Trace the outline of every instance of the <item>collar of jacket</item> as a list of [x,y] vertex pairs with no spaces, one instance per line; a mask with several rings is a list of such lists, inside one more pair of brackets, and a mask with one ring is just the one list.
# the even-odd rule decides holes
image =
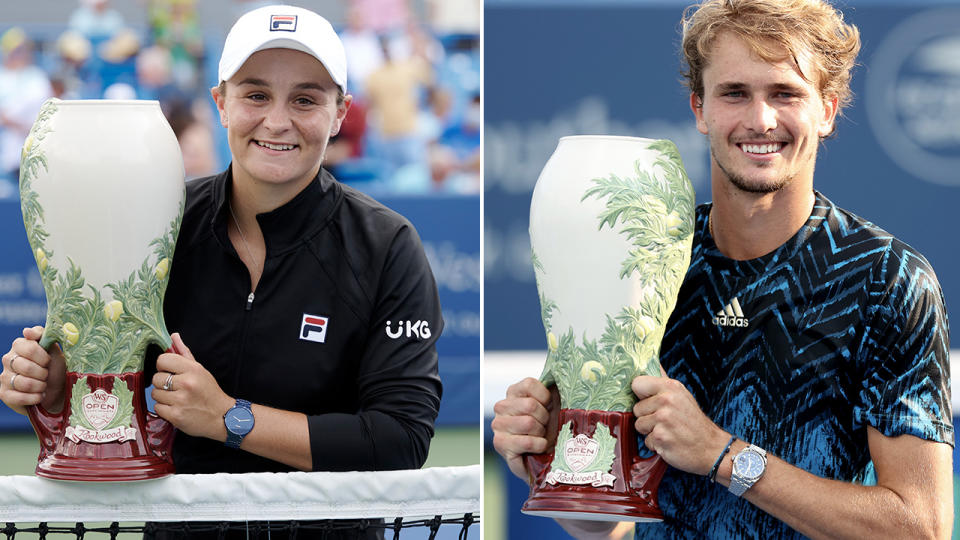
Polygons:
[[[304,241],[314,236],[327,225],[334,211],[343,199],[343,188],[329,172],[322,168],[314,180],[292,199],[283,205],[269,212],[258,214],[257,219],[266,242],[266,256],[270,257],[295,249]],[[230,215],[228,203],[232,189],[230,180],[233,165],[214,179],[214,210],[210,224],[215,235],[222,245],[230,245],[227,233],[227,225]]]

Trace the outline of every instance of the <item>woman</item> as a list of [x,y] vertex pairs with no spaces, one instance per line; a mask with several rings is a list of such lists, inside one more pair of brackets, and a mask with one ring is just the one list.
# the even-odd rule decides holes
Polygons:
[[[416,232],[407,220],[366,196],[338,182],[320,166],[329,138],[337,133],[353,99],[346,92],[346,60],[342,44],[330,24],[314,12],[289,6],[268,6],[243,15],[228,34],[219,66],[220,84],[211,91],[229,140],[233,163],[223,174],[188,182],[185,211],[164,306],[166,325],[175,332],[173,351],[156,357],[153,394],[157,413],[178,428],[173,455],[178,473],[247,472],[306,470],[371,470],[419,468],[426,458],[441,393],[435,344],[443,325],[435,283]],[[52,412],[62,407],[64,362],[59,352],[47,353],[37,343],[43,328],[26,329],[3,357],[0,398],[17,411],[39,403]]]

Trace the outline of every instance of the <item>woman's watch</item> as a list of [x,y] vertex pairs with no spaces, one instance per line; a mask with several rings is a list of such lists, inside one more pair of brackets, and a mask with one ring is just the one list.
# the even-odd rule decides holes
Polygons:
[[242,399],[237,399],[234,406],[226,412],[223,417],[227,433],[225,445],[232,448],[238,448],[244,438],[254,427],[254,417],[250,402]]
[[767,462],[766,453],[763,449],[751,444],[733,457],[733,463],[729,491],[736,496],[741,496],[761,478],[765,471]]

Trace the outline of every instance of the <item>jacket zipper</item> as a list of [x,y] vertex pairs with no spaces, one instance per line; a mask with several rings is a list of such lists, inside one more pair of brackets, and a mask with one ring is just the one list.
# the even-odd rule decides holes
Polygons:
[[252,306],[255,298],[255,294],[252,290],[247,297],[244,309],[245,313],[243,317],[239,339],[239,346],[237,354],[236,369],[234,376],[234,387],[235,391],[240,391],[241,387],[241,376],[244,371],[243,367],[245,354],[247,333],[249,329]]

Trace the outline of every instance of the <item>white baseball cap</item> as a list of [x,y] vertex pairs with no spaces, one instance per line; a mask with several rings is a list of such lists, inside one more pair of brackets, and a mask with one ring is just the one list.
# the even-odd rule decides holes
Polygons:
[[335,83],[346,93],[347,71],[346,57],[343,45],[331,24],[321,16],[309,10],[293,6],[276,5],[262,7],[246,13],[239,18],[227,35],[219,64],[219,81],[225,81],[234,75],[252,54],[261,50],[276,48],[284,48],[296,50],[312,55],[323,64]]

